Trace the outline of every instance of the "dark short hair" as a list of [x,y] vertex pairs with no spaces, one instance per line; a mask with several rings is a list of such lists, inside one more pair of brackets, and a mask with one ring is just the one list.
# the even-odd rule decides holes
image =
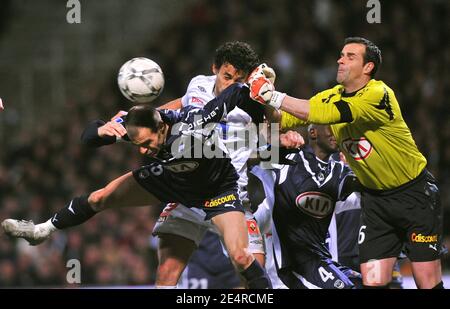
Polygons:
[[374,63],[374,67],[371,72],[371,77],[373,78],[374,77],[382,62],[382,58],[381,51],[374,43],[367,39],[360,37],[349,37],[345,39],[344,44],[345,45],[352,43],[357,43],[365,45],[366,49],[364,57],[364,64],[370,62]]
[[140,104],[142,105],[137,105],[131,108],[126,116],[125,125],[127,127],[143,127],[151,129],[153,132],[157,132],[160,127],[162,121],[159,111],[147,104]]
[[232,42],[227,42],[222,45],[217,49],[215,53],[214,64],[218,70],[224,63],[228,63],[234,66],[238,70],[242,70],[246,74],[250,73],[255,68],[260,64],[259,57],[249,44],[243,42],[237,41]]

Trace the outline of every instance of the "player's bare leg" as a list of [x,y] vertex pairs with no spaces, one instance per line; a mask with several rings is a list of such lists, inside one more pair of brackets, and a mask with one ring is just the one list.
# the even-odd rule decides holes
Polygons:
[[388,285],[392,279],[392,274],[393,268],[397,258],[394,257],[377,260],[374,260],[361,264],[361,274],[363,278],[363,285],[366,287],[378,287],[382,288]]
[[248,237],[246,223],[244,214],[241,212],[234,211],[228,212],[216,216],[212,218],[212,221],[216,226],[223,237],[224,243],[232,262],[240,272],[245,269],[253,262],[254,258],[252,254],[248,250]]
[[176,288],[177,285],[182,273],[186,267],[192,254],[197,248],[195,242],[181,236],[170,234],[159,234],[159,242],[158,255],[159,263],[156,276],[156,288]]
[[432,261],[420,262],[413,262],[411,263],[414,279],[416,284],[419,289],[426,289],[439,288],[437,287],[442,281],[441,263],[440,259]]
[[117,178],[101,189],[94,192],[87,196],[76,197],[69,202],[67,206],[59,211],[50,219],[43,223],[35,225],[32,221],[9,219],[4,220],[1,225],[7,235],[17,238],[23,238],[28,241],[31,245],[37,245],[49,238],[52,233],[58,229],[63,229],[81,224],[88,220],[98,212],[111,208],[140,206],[155,205],[159,205],[160,201],[151,194],[143,189],[135,180],[131,172]]
[[271,288],[270,280],[262,267],[255,259],[248,249],[248,233],[244,213],[237,211],[232,211],[230,212],[223,213],[212,218],[212,222],[216,225],[223,238],[224,244],[232,262],[241,274],[247,281],[249,288]]

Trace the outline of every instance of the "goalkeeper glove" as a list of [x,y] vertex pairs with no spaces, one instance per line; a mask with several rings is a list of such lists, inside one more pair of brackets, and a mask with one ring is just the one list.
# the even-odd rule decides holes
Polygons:
[[276,91],[273,83],[275,82],[276,76],[275,71],[264,63],[256,68],[250,75],[248,79],[248,82],[250,90],[250,97],[254,100],[262,104],[266,104],[271,106],[277,109],[279,109],[284,98],[286,94]]
[[252,71],[248,78],[248,82],[249,84],[252,80],[262,76],[267,78],[268,79],[269,79],[272,84],[275,84],[276,76],[276,74],[274,70],[266,64],[262,63]]

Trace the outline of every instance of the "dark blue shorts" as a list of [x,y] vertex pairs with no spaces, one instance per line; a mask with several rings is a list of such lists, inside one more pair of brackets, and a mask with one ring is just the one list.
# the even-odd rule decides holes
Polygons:
[[362,285],[361,275],[347,267],[344,267],[328,258],[322,258],[318,257],[308,261],[279,270],[278,274],[281,280],[291,289],[313,289],[317,288],[326,289],[349,289],[360,288]]
[[151,164],[144,166],[132,172],[135,179],[144,189],[152,194],[162,202],[166,203],[170,203],[174,202],[183,204],[187,207],[193,207],[201,209],[207,214],[204,220],[208,220],[217,215],[231,211],[237,211],[244,212],[242,203],[239,197],[237,183],[235,177],[230,177],[229,180],[225,179],[212,188],[204,188],[201,184],[184,179],[180,179],[177,174],[169,170],[161,168],[163,167],[155,162]]

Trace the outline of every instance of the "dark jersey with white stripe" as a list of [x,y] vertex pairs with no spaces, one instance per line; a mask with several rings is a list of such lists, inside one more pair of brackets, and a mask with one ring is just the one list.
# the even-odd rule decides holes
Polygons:
[[360,225],[361,208],[360,203],[360,193],[355,192],[344,201],[337,202],[335,207],[334,214],[329,227],[329,246],[330,252],[334,260],[356,271],[359,271],[358,244],[358,237]]
[[324,162],[317,158],[311,147],[305,147],[305,149],[296,154],[291,154],[290,158],[298,163],[292,166],[286,166],[280,170],[276,170],[275,203],[273,210],[273,220],[281,252],[281,268],[286,267],[291,263],[302,263],[319,256],[326,258],[331,258],[330,254],[325,243],[329,224],[331,219],[336,202],[339,198],[341,186],[345,177],[352,175],[350,169],[341,162],[330,157],[329,162]]
[[[221,148],[216,138],[220,138],[220,134],[212,134],[217,131],[206,125],[213,123],[217,124],[224,120],[229,112],[235,108],[239,107],[250,114],[253,120],[261,121],[263,110],[249,100],[249,89],[242,84],[236,83],[226,88],[221,94],[209,102],[202,108],[191,106],[184,107],[178,111],[170,110],[159,110],[163,121],[170,126],[165,144],[155,158],[149,158],[149,168],[138,171],[136,178],[146,180],[157,176],[162,179],[161,183],[170,184],[170,188],[176,188],[177,202],[181,202],[187,206],[191,206],[204,200],[221,194],[226,191],[237,190],[237,183],[238,175],[229,158]],[[85,144],[96,147],[116,142],[116,137],[98,137],[97,128],[105,123],[101,121],[95,121],[89,125],[82,136],[82,140]],[[159,194],[161,190],[153,193],[163,201],[173,202],[173,194]],[[207,147],[204,145],[214,140],[211,146]],[[210,152],[205,156],[205,150]],[[153,183],[148,187],[154,187]]]

